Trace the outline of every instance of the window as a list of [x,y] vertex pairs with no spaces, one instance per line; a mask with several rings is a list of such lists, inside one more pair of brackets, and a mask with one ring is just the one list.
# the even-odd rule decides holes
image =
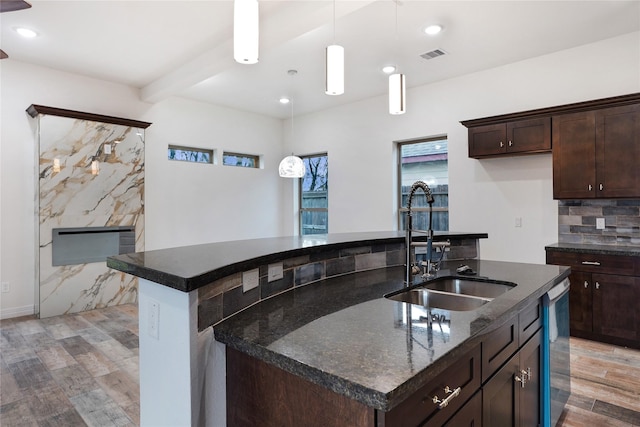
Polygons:
[[230,166],[244,167],[251,168],[259,168],[259,156],[247,154],[234,153],[230,152],[223,152],[223,165]]
[[171,160],[184,161],[198,163],[213,163],[213,150],[190,147],[172,145],[168,145],[168,159]]
[[[432,226],[435,231],[448,231],[449,227],[448,206],[448,142],[446,136],[398,143],[399,185],[399,230],[405,230],[408,198],[412,184],[420,179],[428,185],[434,197]],[[424,230],[428,229],[429,214],[425,194],[419,189],[415,194],[412,203],[413,228]]]
[[299,195],[300,217],[300,235],[320,234],[324,234],[328,233],[328,158],[327,154],[316,154],[318,155],[303,156],[301,157],[305,165],[306,172],[304,177],[300,179],[300,191]]

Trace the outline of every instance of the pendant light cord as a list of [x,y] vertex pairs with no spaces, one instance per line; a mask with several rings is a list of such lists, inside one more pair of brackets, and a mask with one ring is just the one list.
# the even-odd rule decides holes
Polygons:
[[333,0],[333,43],[335,46],[336,42],[336,0]]

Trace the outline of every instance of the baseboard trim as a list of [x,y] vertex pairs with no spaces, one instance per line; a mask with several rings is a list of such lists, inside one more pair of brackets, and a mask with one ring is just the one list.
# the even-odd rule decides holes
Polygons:
[[23,316],[34,315],[35,311],[34,305],[26,305],[28,306],[16,307],[12,307],[0,310],[0,319],[6,319]]

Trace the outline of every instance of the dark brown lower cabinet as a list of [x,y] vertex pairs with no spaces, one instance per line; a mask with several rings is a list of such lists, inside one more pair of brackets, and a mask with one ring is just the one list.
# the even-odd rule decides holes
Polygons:
[[483,426],[518,427],[537,427],[540,422],[540,384],[541,350],[541,330],[538,331],[528,342],[501,367],[483,387]]
[[447,427],[482,427],[482,390],[480,390],[443,426]]
[[631,256],[606,255],[551,251],[547,250],[547,264],[566,265],[571,266],[569,299],[570,309],[570,332],[572,336],[636,348],[640,348],[640,311],[637,306],[640,299],[640,258]]

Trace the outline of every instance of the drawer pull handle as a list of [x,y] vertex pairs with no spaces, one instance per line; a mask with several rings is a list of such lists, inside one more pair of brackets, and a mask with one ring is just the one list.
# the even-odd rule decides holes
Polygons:
[[584,281],[584,287],[585,289],[589,287],[589,285],[588,281]]
[[600,289],[600,285],[599,282],[596,282],[595,284],[596,290],[599,290]]
[[599,266],[601,265],[600,262],[594,261],[582,261],[582,265],[588,265]]
[[461,387],[458,387],[453,390],[450,389],[448,385],[444,388],[444,392],[450,395],[445,398],[446,399],[441,400],[437,397],[439,396],[434,396],[432,400],[434,404],[438,404],[438,408],[441,409],[445,408],[449,404],[451,400],[459,395],[461,391]]
[[592,191],[592,187],[593,188],[591,184],[589,184],[588,187],[588,191]]

